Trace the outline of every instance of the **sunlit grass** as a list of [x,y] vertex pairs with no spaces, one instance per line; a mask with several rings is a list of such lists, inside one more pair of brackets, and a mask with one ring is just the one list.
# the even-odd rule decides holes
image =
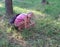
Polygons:
[[38,14],[42,16],[44,16],[46,15],[42,13],[42,12],[34,10],[22,8],[18,7],[14,7],[14,11],[17,13],[23,13],[24,12],[25,13],[30,12],[34,12],[32,13]]
[[3,16],[5,13],[5,4],[4,0],[0,0],[0,16]]
[[0,7],[4,7],[3,4],[0,4]]

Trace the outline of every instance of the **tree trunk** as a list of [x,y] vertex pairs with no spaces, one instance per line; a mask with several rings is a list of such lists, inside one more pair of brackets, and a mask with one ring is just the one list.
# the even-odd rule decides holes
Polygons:
[[42,0],[42,3],[44,4],[48,4],[50,3],[46,0]]
[[13,0],[5,0],[5,4],[6,12],[7,15],[12,15],[13,13],[12,1]]
[[42,3],[45,3],[46,1],[47,0],[42,0]]

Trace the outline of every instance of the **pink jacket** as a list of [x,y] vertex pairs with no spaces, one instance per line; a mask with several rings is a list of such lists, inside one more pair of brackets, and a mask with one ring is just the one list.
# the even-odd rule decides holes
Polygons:
[[15,22],[14,21],[15,26],[19,26],[20,25],[20,21],[21,23],[27,15],[28,14],[23,13],[21,14],[20,15],[16,17]]

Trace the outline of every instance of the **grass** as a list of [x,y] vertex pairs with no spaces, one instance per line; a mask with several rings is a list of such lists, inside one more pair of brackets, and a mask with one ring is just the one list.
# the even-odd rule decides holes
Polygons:
[[[60,8],[59,10],[60,6],[60,0],[48,0],[49,4],[48,5],[44,5],[40,2],[43,0],[13,0],[13,7],[14,13],[22,13],[22,12],[26,13],[30,11],[34,12],[35,16],[34,22],[35,20],[36,23],[35,28],[32,28],[29,30],[24,29],[23,32],[18,31],[13,27],[9,25],[8,24],[7,19],[3,21],[0,21],[0,47],[26,47],[24,46],[28,47],[26,46],[31,47],[45,47],[43,46],[50,47],[57,47],[58,46],[59,47],[60,45]],[[5,9],[4,0],[0,0],[0,16],[4,15],[5,13]]]
[[5,13],[5,8],[4,1],[2,0],[0,0],[0,16],[4,15]]

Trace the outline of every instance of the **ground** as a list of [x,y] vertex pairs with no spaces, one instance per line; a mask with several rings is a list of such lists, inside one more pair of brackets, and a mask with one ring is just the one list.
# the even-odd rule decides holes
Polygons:
[[29,30],[25,29],[21,32],[22,31],[17,31],[13,26],[9,25],[8,19],[5,19],[4,17],[5,13],[4,0],[0,0],[0,47],[60,47],[60,8],[59,10],[60,6],[60,3],[59,5],[60,1],[60,0],[51,0],[47,1],[50,3],[47,5],[45,3],[45,5],[41,3],[41,0],[13,0],[13,6],[14,12],[15,14],[22,13],[22,12],[26,13],[30,11],[32,11],[35,15],[35,20],[34,18],[35,23],[35,27],[34,27]]

